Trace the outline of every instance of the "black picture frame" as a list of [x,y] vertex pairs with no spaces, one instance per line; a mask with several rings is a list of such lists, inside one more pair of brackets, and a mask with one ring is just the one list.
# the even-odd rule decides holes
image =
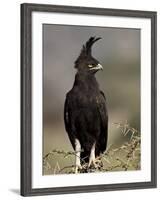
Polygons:
[[[28,4],[24,3],[26,4],[21,4],[21,195],[25,196],[57,194],[73,193],[90,192],[98,192],[105,191],[137,189],[151,188],[155,188],[157,185],[157,113],[157,90],[156,88],[157,84],[156,78],[157,68],[156,69],[157,61],[157,13],[149,11],[124,10],[114,9],[94,8],[84,7],[62,6],[54,5],[32,4]],[[31,102],[32,94],[32,62],[31,64],[32,56],[31,54],[32,50],[32,37],[31,33],[32,29],[32,11],[41,12],[52,12],[84,14],[92,15],[93,14],[97,15],[112,16],[119,16],[136,18],[149,18],[151,21],[151,182],[141,182],[116,184],[92,185],[65,187],[48,188],[34,189],[32,187],[32,122],[31,116],[32,110],[32,100]]]

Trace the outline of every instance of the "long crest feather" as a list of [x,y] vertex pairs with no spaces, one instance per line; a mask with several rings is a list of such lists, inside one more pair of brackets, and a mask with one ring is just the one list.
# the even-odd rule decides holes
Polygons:
[[90,37],[88,41],[86,43],[85,48],[87,55],[90,55],[91,53],[92,48],[91,50],[91,48],[93,44],[97,41],[101,39],[101,37],[95,38],[97,37]]
[[103,38],[99,37],[95,38],[97,37],[90,37],[88,41],[83,45],[81,52],[79,56],[75,62],[76,66],[74,67],[78,68],[76,67],[79,61],[80,60],[88,56],[91,56],[92,50],[92,45],[97,41]]

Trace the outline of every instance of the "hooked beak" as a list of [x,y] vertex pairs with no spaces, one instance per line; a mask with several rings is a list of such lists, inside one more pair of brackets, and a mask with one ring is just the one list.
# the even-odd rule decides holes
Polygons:
[[93,67],[92,66],[90,70],[103,70],[103,68],[101,64],[97,64],[97,66]]
[[103,66],[100,64],[99,63],[96,67],[98,68],[96,69],[103,70]]

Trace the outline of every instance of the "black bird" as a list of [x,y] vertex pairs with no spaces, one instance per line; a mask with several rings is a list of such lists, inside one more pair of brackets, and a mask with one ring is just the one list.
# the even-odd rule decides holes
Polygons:
[[79,56],[75,62],[75,67],[77,70],[73,87],[67,94],[66,97],[64,109],[64,114],[65,128],[67,132],[72,145],[76,153],[76,167],[75,172],[77,173],[79,168],[81,168],[82,161],[88,164],[88,168],[93,164],[95,168],[95,158],[97,157],[106,150],[107,143],[108,129],[108,118],[106,105],[106,101],[104,93],[99,89],[99,85],[95,77],[95,73],[99,70],[102,70],[103,68],[99,62],[92,56],[92,45],[101,38],[91,37],[89,39],[83,47]]

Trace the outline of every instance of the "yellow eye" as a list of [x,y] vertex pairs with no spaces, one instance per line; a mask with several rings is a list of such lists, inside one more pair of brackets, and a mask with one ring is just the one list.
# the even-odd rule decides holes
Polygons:
[[90,64],[89,63],[88,67],[91,68],[94,66]]

